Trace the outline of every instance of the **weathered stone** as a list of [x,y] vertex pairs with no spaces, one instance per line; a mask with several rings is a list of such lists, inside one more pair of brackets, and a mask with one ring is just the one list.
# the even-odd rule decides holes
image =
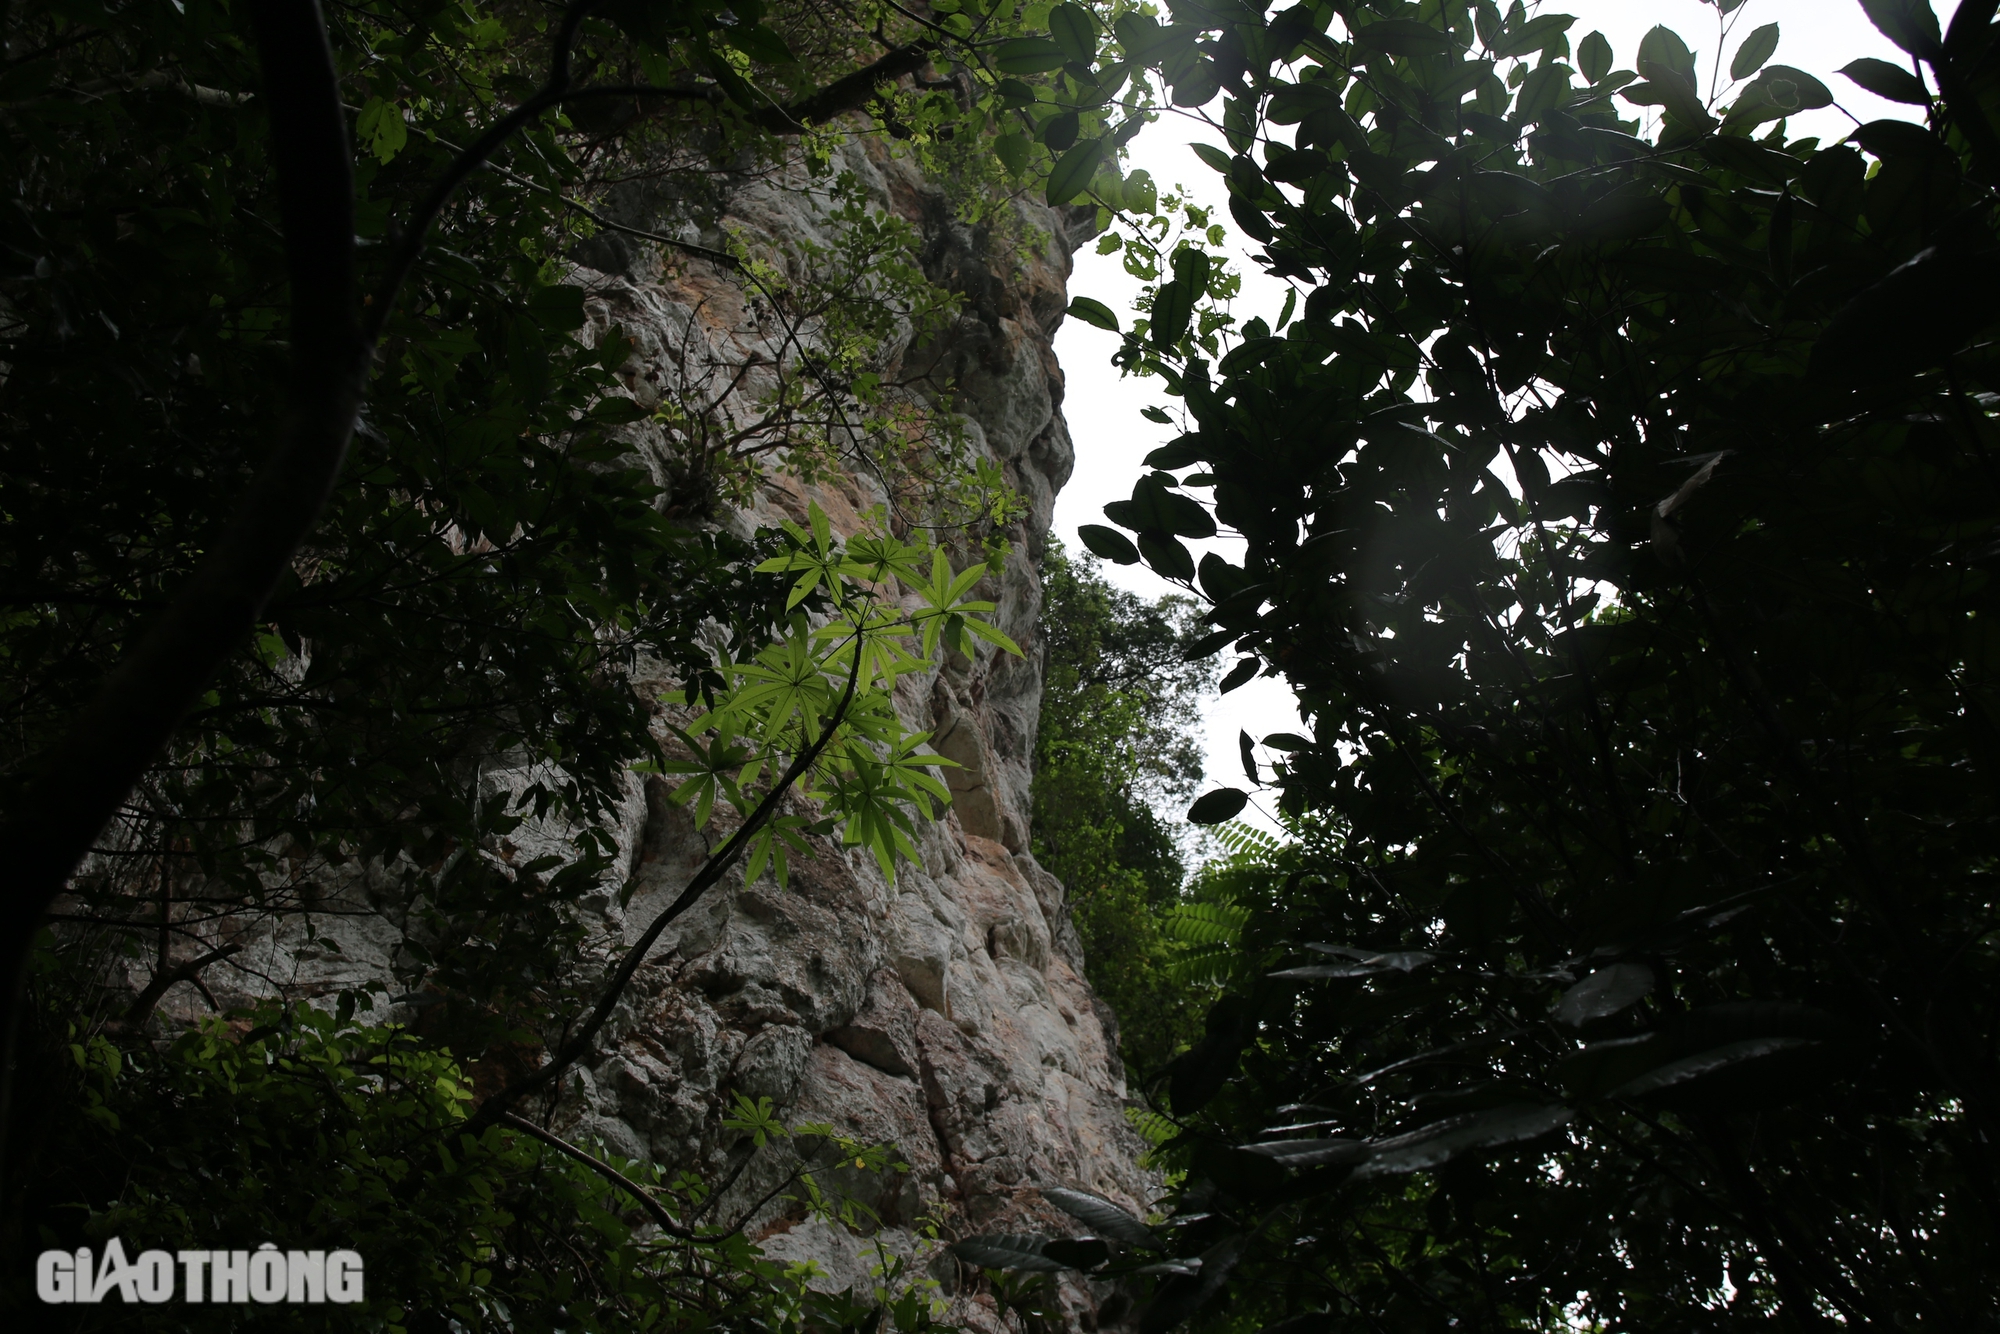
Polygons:
[[[931,1217],[946,1239],[991,1230],[1059,1230],[1069,1223],[1037,1198],[1039,1184],[1078,1184],[1142,1212],[1158,1183],[1135,1164],[1142,1145],[1122,1114],[1126,1091],[1107,1012],[1088,988],[1062,888],[1029,853],[1029,769],[1041,694],[1038,557],[1073,456],[1050,339],[1065,307],[1070,255],[1088,217],[1022,204],[1022,223],[1044,241],[1021,262],[994,255],[983,232],[952,221],[915,171],[858,137],[840,151],[875,203],[923,225],[927,271],[966,297],[950,335],[923,351],[937,376],[956,382],[972,448],[1000,465],[1027,503],[1001,573],[982,582],[999,627],[1027,651],[1020,659],[983,646],[899,685],[898,707],[951,760],[952,811],[920,834],[920,859],[887,882],[873,862],[824,840],[793,864],[790,889],[730,875],[661,935],[592,1058],[567,1076],[555,1126],[567,1136],[720,1178],[741,1168],[715,1212],[730,1222],[756,1207],[749,1229],[774,1255],[816,1262],[828,1286],[867,1283],[876,1252],[915,1257],[955,1296],[951,1318],[983,1334],[1005,1331],[992,1303],[922,1233]],[[642,406],[659,403],[687,356],[739,357],[758,348],[745,294],[732,272],[700,262],[664,265],[624,239],[603,236],[581,255],[591,339],[617,328],[633,347],[618,376]],[[576,966],[596,976],[676,899],[726,829],[699,831],[660,779],[635,780],[616,827],[625,879],[586,899],[603,928]],[[345,952],[318,956],[282,929],[246,941],[262,977],[299,976],[312,996],[392,972],[397,936],[387,920],[352,912],[327,919]],[[727,224],[774,242],[828,244],[832,224],[810,190],[780,175],[746,186],[728,203]],[[907,1170],[871,1174],[825,1161],[826,1143],[809,1136],[759,1149],[723,1124],[737,1096],[770,1099],[789,1125],[823,1124],[854,1140],[887,1145]],[[747,529],[822,506],[842,532],[887,498],[874,477],[855,475],[808,487],[775,473],[733,525]],[[798,1166],[814,1164],[822,1184],[852,1193],[879,1221],[859,1236],[809,1217],[779,1189]],[[526,823],[510,839],[503,861],[563,852],[568,831]],[[493,763],[482,778],[491,799],[522,791],[545,771]],[[1077,1325],[1096,1328],[1096,1299],[1084,1283],[1065,1280],[1061,1300]],[[628,429],[635,448],[667,476],[657,433],[643,423]],[[365,875],[325,892],[348,909],[372,902]],[[680,222],[648,215],[636,194],[619,214],[634,225],[673,232]],[[661,692],[674,683],[641,665],[634,687]],[[403,997],[391,1014],[411,1020],[423,997]]]
[[918,1011],[911,995],[894,973],[884,969],[871,977],[867,1003],[849,1024],[828,1031],[827,1039],[850,1056],[886,1074],[915,1080],[920,1066],[914,1034]]

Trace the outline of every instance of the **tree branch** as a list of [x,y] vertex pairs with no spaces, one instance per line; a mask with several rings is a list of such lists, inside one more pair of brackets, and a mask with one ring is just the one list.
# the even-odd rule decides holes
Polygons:
[[843,695],[818,738],[805,748],[740,827],[713,853],[672,904],[654,920],[626,954],[589,1018],[571,1035],[548,1063],[490,1096],[467,1125],[474,1130],[505,1115],[520,1098],[556,1080],[588,1051],[648,954],[666,927],[696,903],[739,859],[756,833],[775,815],[779,803],[817,759],[834,737],[855,697],[863,654],[859,641]]
[[216,949],[172,967],[159,969],[127,1010],[120,1022],[126,1030],[136,1031],[144,1024],[166,992],[179,982],[195,980],[200,972],[208,966],[241,952],[244,947],[238,943]]
[[[323,509],[340,472],[363,396],[373,347],[436,219],[459,186],[521,128],[566,99],[613,95],[609,90],[571,89],[570,47],[598,0],[575,0],[563,10],[544,88],[487,130],[447,168],[409,219],[363,320],[358,318],[351,146],[319,0],[251,0],[252,27],[262,69],[291,295],[291,372],[287,415],[279,441],[195,571],[107,677],[58,741],[16,775],[1,830],[13,864],[0,899],[0,1012],[8,1064],[27,953],[45,914],[133,786],[163,752],[177,725],[260,614]],[[866,104],[882,84],[916,71],[929,56],[929,44],[904,45],[796,103],[745,114],[751,124],[785,134]],[[634,951],[586,1029],[535,1082],[547,1082],[582,1053],[658,932],[727,870],[783,792],[830,738],[837,719]],[[615,95],[714,98],[706,89],[618,89]],[[0,1066],[0,1126],[7,1116],[7,1078]]]
[[851,73],[797,102],[749,115],[751,122],[774,132],[791,133],[862,107],[875,97],[880,86],[916,72],[927,62],[935,48],[930,42],[914,42],[891,50],[869,65]]
[[[390,314],[398,292],[419,258],[431,227],[457,189],[518,131],[548,111],[571,102],[609,98],[682,100],[723,106],[727,97],[720,85],[598,85],[570,88],[570,49],[577,27],[597,0],[579,0],[567,10],[552,53],[550,72],[541,89],[498,121],[455,158],[406,222],[404,232],[371,299],[366,330],[371,340],[378,337]],[[794,133],[867,104],[884,82],[892,82],[923,67],[934,48],[926,41],[894,48],[875,61],[795,103],[744,112],[747,123],[778,134]]]
[[698,1240],[698,1233],[679,1225],[665,1209],[642,1188],[616,1169],[580,1148],[512,1112],[503,1112],[498,1119],[504,1125],[522,1132],[588,1166],[633,1196],[663,1232],[684,1240]]

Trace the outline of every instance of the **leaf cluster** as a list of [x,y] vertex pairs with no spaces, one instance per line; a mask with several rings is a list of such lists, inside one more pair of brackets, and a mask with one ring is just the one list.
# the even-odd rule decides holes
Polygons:
[[1186,853],[1164,811],[1186,798],[1201,778],[1200,705],[1214,674],[1206,664],[1187,661],[1180,650],[1198,634],[1192,601],[1174,596],[1151,604],[1109,585],[1087,557],[1072,557],[1052,538],[1042,559],[1044,659],[1042,701],[1035,737],[1031,821],[1034,856],[1064,884],[1092,990],[1116,1013],[1121,1057],[1136,1072],[1157,1069],[1198,1033],[1200,999],[1171,975],[1169,926],[1186,877]]
[[[597,1146],[573,1156],[509,1125],[468,1130],[473,1079],[450,1055],[403,1029],[349,1025],[313,1008],[275,1006],[201,1024],[154,1052],[121,1054],[107,1039],[74,1031],[62,1058],[63,1082],[76,1086],[90,1115],[56,1127],[40,1146],[58,1165],[41,1179],[33,1248],[123,1245],[171,1250],[268,1240],[283,1248],[326,1249],[330,1242],[363,1254],[366,1298],[358,1307],[278,1306],[261,1317],[274,1328],[407,1330],[451,1326],[472,1330],[730,1329],[750,1322],[788,1333],[843,1328],[863,1319],[912,1333],[933,1327],[933,1303],[923,1282],[891,1263],[876,1284],[831,1294],[813,1290],[809,1271],[763,1256],[701,1178],[619,1158]],[[731,1125],[761,1126],[752,1155],[770,1139],[802,1135],[851,1169],[894,1170],[884,1150],[773,1123],[766,1105]],[[131,1328],[224,1329],[240,1325],[241,1308],[179,1304],[121,1312]],[[50,1328],[95,1327],[92,1307],[53,1314],[35,1299],[24,1266],[12,1266],[0,1302]],[[800,1202],[834,1217],[853,1207],[813,1182]]]
[[[1925,119],[1865,123],[1840,144],[1787,138],[1787,115],[1832,101],[1819,78],[1776,64],[1776,28],[1736,29],[1749,7],[1722,3],[1710,56],[1656,28],[1621,71],[1602,37],[1519,4],[1340,0],[1277,11],[1174,5],[1212,47],[1231,217],[1292,294],[1208,347],[1193,322],[1203,265],[1179,259],[1119,358],[1181,398],[1185,433],[1161,449],[1093,546],[1182,583],[1209,605],[1203,653],[1236,652],[1225,686],[1265,672],[1293,686],[1307,733],[1245,740],[1246,767],[1293,823],[1292,843],[1232,872],[1242,921],[1205,1037],[1169,1070],[1164,1094],[1181,1135],[1158,1154],[1188,1173],[1178,1206],[1247,1247],[1218,1322],[1301,1320],[1341,1329],[1734,1329],[1769,1324],[1990,1325],[1997,1067],[1989,550],[1996,531],[1993,311],[2000,58],[1991,5],[1964,5],[1947,29],[1917,0],[1864,6],[1912,66],[1849,65],[1846,77],[1910,101]],[[1243,535],[1244,559],[1194,558],[1184,544],[1220,527]],[[1246,795],[1217,790],[1191,815],[1227,820]]]
[[[934,820],[950,799],[948,788],[927,770],[954,763],[924,748],[930,734],[908,730],[895,708],[895,684],[902,675],[930,672],[939,646],[970,658],[980,641],[1019,656],[1020,648],[984,618],[996,604],[967,596],[995,567],[982,561],[955,573],[944,551],[926,540],[906,541],[878,528],[841,542],[816,502],[809,505],[810,528],[785,520],[791,551],[760,564],[759,573],[792,575],[789,631],[748,661],[721,660],[721,688],[686,688],[686,703],[705,693],[711,707],[675,732],[692,757],[661,761],[660,772],[690,774],[671,794],[676,804],[694,803],[696,828],[706,826],[718,796],[747,818],[781,784],[800,799],[820,801],[825,815],[779,814],[752,831],[745,879],[756,880],[768,863],[781,885],[787,882],[789,855],[809,853],[804,834],[841,832],[844,844],[868,850],[884,876],[893,879],[896,859],[918,860],[915,819]],[[797,607],[819,595],[829,608],[825,623],[815,626]]]

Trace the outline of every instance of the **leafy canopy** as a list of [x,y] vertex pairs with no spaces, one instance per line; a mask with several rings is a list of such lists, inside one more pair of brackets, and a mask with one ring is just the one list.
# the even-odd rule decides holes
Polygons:
[[[122,1052],[107,1039],[72,1030],[56,1077],[76,1089],[81,1110],[38,1146],[52,1161],[36,1186],[34,1246],[103,1249],[115,1237],[129,1253],[273,1242],[281,1249],[324,1249],[333,1237],[365,1257],[365,1300],[357,1306],[278,1306],[262,1320],[284,1330],[408,1329],[440,1326],[521,1331],[730,1328],[749,1320],[792,1334],[873,1318],[907,1334],[935,1328],[934,1284],[886,1253],[875,1281],[838,1294],[814,1290],[809,1267],[765,1258],[728,1213],[737,1207],[691,1174],[624,1160],[596,1145],[578,1154],[559,1152],[517,1125],[471,1126],[472,1079],[452,1057],[405,1029],[351,1025],[306,1006],[268,1006],[251,1015],[247,1034],[211,1018],[154,1050]],[[878,1146],[859,1145],[824,1126],[785,1127],[741,1097],[729,1124],[754,1157],[775,1139],[794,1140],[801,1166],[787,1182],[800,1206],[832,1223],[864,1224],[866,1211],[830,1188],[845,1171],[906,1171]],[[177,1302],[161,1307],[56,1308],[81,1329],[106,1308],[134,1327],[205,1331],[240,1328],[241,1308]],[[12,1267],[0,1299],[47,1322],[52,1312],[34,1297],[30,1266]]]
[[[1160,450],[1092,548],[1152,567],[1208,604],[1204,653],[1234,652],[1233,680],[1279,675],[1295,690],[1306,730],[1245,747],[1255,777],[1293,824],[1290,840],[1233,869],[1227,992],[1161,1089],[1179,1134],[1158,1152],[1185,1175],[1171,1254],[1200,1273],[1160,1278],[1139,1328],[1157,1334],[1202,1308],[1219,1326],[1366,1329],[1991,1328],[2000,1096],[1995,1050],[1996,667],[1991,559],[2000,531],[2000,349],[1990,340],[2000,262],[2000,50],[1992,3],[1964,3],[1946,28],[1920,0],[1867,0],[1867,14],[1910,62],[1852,62],[1843,76],[1911,104],[1919,120],[1864,123],[1838,143],[1788,137],[1787,117],[1834,99],[1821,77],[1775,62],[1782,36],[1747,4],[1719,4],[1714,43],[1658,29],[1623,53],[1561,14],[1476,0],[1317,0],[1276,11],[1186,0],[1143,56],[1181,105],[1217,107],[1231,219],[1292,290],[1276,313],[1234,324],[1198,237],[1176,241],[1118,358],[1177,396],[1183,433]],[[1184,544],[1225,526],[1247,539],[1242,560],[1195,559]],[[1224,820],[1245,796],[1217,789],[1192,814]]]
[[1174,596],[1153,604],[1109,585],[1088,557],[1071,558],[1052,537],[1043,558],[1043,631],[1047,649],[1035,745],[1031,822],[1036,860],[1063,882],[1090,984],[1116,1015],[1121,1056],[1136,1073],[1158,1069],[1198,1033],[1200,997],[1172,975],[1168,914],[1181,899],[1188,855],[1163,811],[1186,799],[1201,779],[1200,704],[1213,676],[1206,664],[1188,662],[1180,651],[1198,633],[1192,600]]
[[[850,574],[792,596],[784,535],[731,536],[703,523],[773,468],[809,481],[840,467],[877,467],[910,521],[949,529],[1009,519],[1005,481],[958,450],[948,385],[898,358],[952,316],[957,298],[924,271],[916,227],[869,208],[836,159],[844,135],[893,137],[949,187],[958,214],[991,220],[1015,185],[979,147],[998,94],[983,52],[1022,26],[1012,7],[939,23],[892,6],[368,3],[323,11],[354,151],[355,234],[379,338],[349,463],[264,610],[101,840],[35,967],[26,1083],[50,1097],[16,1100],[15,1145],[74,1130],[64,1030],[76,1018],[85,1052],[124,1052],[150,1083],[104,1091],[84,1165],[140,1163],[184,1173],[63,1179],[58,1157],[9,1152],[5,1238],[14,1259],[57,1206],[120,1207],[198,1208],[242,1123],[300,1152],[301,1174],[346,1154],[382,1238],[405,1207],[412,1240],[401,1301],[428,1321],[546,1328],[586,1318],[564,1293],[514,1288],[508,1313],[479,1295],[485,1268],[527,1274],[542,1242],[518,1231],[449,1262],[424,1249],[423,1204],[466,1204],[453,1143],[458,1095],[413,1094],[404,1166],[378,1164],[372,1143],[320,1141],[322,1122],[389,1103],[343,1104],[353,1080],[316,1055],[284,1082],[249,1077],[278,1047],[204,1026],[199,1058],[144,1040],[158,993],[186,979],[212,1004],[218,975],[246,961],[222,937],[263,932],[340,965],[339,916],[365,911],[387,926],[383,975],[324,1000],[342,1030],[381,993],[432,994],[468,1022],[450,1041],[466,1057],[552,1045],[601,994],[574,966],[593,925],[585,904],[618,869],[609,824],[636,767],[666,759],[635,671],[692,685],[762,770],[722,767],[733,792],[782,797],[774,766],[818,747],[808,784],[853,841],[888,858],[944,797],[884,700],[884,681],[938,647],[987,632],[966,579],[925,549],[883,546],[875,572],[933,592],[937,616],[904,616],[877,602],[842,635]],[[293,328],[266,84],[247,6],[224,0],[36,0],[6,8],[0,149],[19,188],[0,207],[0,453],[0,801],[15,812],[71,719],[195,568],[284,426],[287,368],[314,330]],[[767,360],[709,346],[649,381],[640,335],[609,318],[595,273],[688,273],[743,284]],[[502,1142],[490,1116],[466,1131],[553,1221],[543,1234],[568,1281],[617,1289],[598,1314],[622,1326],[702,1310],[699,1283],[642,1303],[620,1284],[654,1282],[657,1256],[560,1218],[570,1201]],[[837,236],[780,250],[723,225],[731,192],[789,173]],[[780,706],[870,658],[857,712]],[[759,1317],[794,1323],[791,1277],[741,1265]],[[435,1049],[370,1030],[417,1079],[457,1080]],[[486,164],[425,213],[474,141],[512,125]],[[100,986],[126,970],[153,980],[133,1007]],[[148,1158],[151,1112],[191,1112]],[[753,853],[783,869],[787,811]],[[294,982],[244,972],[224,991],[292,991]],[[512,840],[532,820],[554,843],[522,858]],[[327,889],[366,884],[366,904],[328,903]],[[840,1308],[810,1318],[843,1328],[867,1313]]]

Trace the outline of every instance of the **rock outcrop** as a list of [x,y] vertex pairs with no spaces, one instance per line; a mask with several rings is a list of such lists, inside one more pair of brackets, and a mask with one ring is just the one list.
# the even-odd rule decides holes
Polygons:
[[[1089,220],[1023,205],[1028,254],[996,257],[985,233],[956,223],[913,170],[855,139],[841,153],[872,204],[921,228],[926,273],[964,297],[953,327],[923,352],[955,387],[970,454],[992,460],[1025,502],[1002,573],[986,580],[997,625],[1025,649],[1022,659],[983,648],[899,686],[899,706],[951,761],[952,811],[921,837],[922,860],[887,880],[865,854],[848,855],[830,843],[795,863],[789,890],[732,875],[665,933],[639,974],[595,1058],[568,1076],[556,1128],[626,1156],[685,1166],[728,1185],[718,1215],[751,1214],[751,1231],[772,1254],[817,1262],[830,1286],[867,1285],[876,1245],[927,1264],[965,1323],[997,1329],[990,1301],[961,1286],[954,1262],[926,1237],[1029,1230],[1066,1221],[1038,1199],[1039,1184],[1081,1185],[1143,1213],[1156,1184],[1135,1163],[1142,1144],[1124,1117],[1125,1081],[1104,1011],[1086,983],[1062,888],[1029,852],[1029,769],[1042,687],[1037,563],[1072,456],[1050,337],[1063,314],[1071,251]],[[634,398],[651,408],[684,372],[691,337],[741,359],[761,336],[730,268],[698,259],[661,264],[658,248],[609,233],[583,252],[591,338],[616,329],[633,347],[620,375]],[[682,889],[720,834],[698,830],[657,777],[635,785],[616,831],[631,892],[621,907],[615,885],[590,900],[607,945],[633,940]],[[769,1101],[788,1125],[820,1123],[851,1139],[889,1145],[907,1172],[824,1168],[819,1179],[854,1195],[879,1221],[857,1233],[821,1222],[783,1198],[760,1204],[823,1142],[807,1137],[760,1150],[723,1123],[738,1096]],[[353,916],[329,930],[344,937],[339,955],[317,955],[280,930],[243,957],[266,977],[289,977],[305,995],[353,984],[358,970],[387,976],[397,933]],[[776,474],[731,521],[747,527],[803,516],[813,500],[849,531],[886,496],[878,479],[853,470],[808,488]],[[728,201],[726,220],[750,237],[831,244],[829,218],[796,181],[780,175],[749,184]],[[509,840],[522,860],[563,849],[562,832],[525,826]],[[632,442],[667,475],[675,463],[653,427],[638,423]],[[525,788],[534,774],[495,765],[484,772],[489,797]],[[1077,1324],[1096,1327],[1095,1299],[1074,1282],[1063,1297]],[[630,226],[670,227],[639,195],[619,203]],[[662,692],[673,683],[641,676],[637,688]]]
[[[855,140],[841,165],[865,184],[871,205],[906,217],[924,231],[926,272],[963,295],[955,327],[928,351],[938,378],[954,382],[970,450],[999,464],[1027,510],[1010,532],[1006,568],[980,593],[997,603],[996,623],[1026,651],[1023,659],[983,648],[973,660],[956,656],[898,698],[906,717],[959,767],[944,771],[954,796],[951,813],[922,838],[922,865],[902,867],[891,886],[866,857],[829,850],[796,867],[789,891],[732,881],[663,936],[602,1061],[575,1080],[576,1129],[628,1154],[733,1172],[747,1148],[720,1126],[731,1096],[768,1097],[794,1123],[824,1123],[850,1138],[893,1145],[908,1173],[835,1175],[880,1218],[879,1243],[909,1254],[928,1220],[950,1235],[1029,1230],[1063,1220],[1038,1201],[1038,1184],[1078,1184],[1143,1212],[1153,1185],[1135,1163],[1142,1145],[1122,1114],[1126,1090],[1113,1039],[1087,983],[1060,884],[1036,863],[1028,847],[1030,764],[1041,692],[1039,555],[1074,454],[1060,410],[1063,380],[1049,341],[1065,309],[1070,250],[1088,223],[1037,206],[1020,219],[1038,243],[1020,264],[993,256],[983,233],[952,222],[919,176]],[[716,281],[698,261],[675,274],[613,259],[589,305],[593,325],[635,340],[626,378],[641,399],[685,360],[671,341],[689,320]],[[675,896],[709,845],[653,779],[628,831],[636,890],[621,917],[629,939]],[[868,1280],[871,1252],[826,1224],[778,1207],[755,1226],[770,1253],[815,1260],[837,1287]],[[850,531],[863,511],[888,499],[874,479],[857,472],[811,489],[774,479],[740,522],[802,519],[809,498]],[[731,199],[728,219],[745,234],[832,243],[796,181],[762,181]],[[787,1155],[767,1153],[739,1176],[725,1207],[747,1207],[793,1170]],[[696,319],[708,339],[752,352],[725,318]],[[1078,1285],[1065,1295],[1080,1320],[1094,1324],[1090,1294]],[[978,1302],[960,1302],[959,1318],[985,1324]],[[951,1288],[948,1256],[932,1269]]]

